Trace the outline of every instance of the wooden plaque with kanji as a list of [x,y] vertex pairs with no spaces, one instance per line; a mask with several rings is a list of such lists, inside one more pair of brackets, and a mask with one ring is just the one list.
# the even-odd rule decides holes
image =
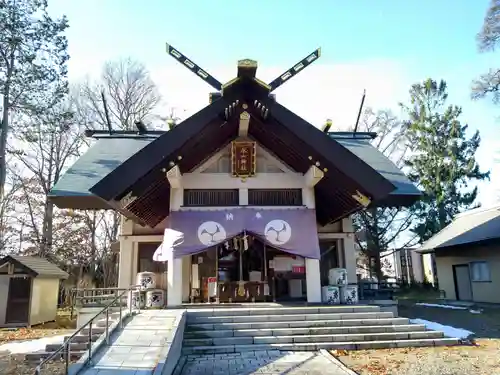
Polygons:
[[254,176],[256,172],[256,143],[248,141],[233,141],[231,147],[231,153],[232,173],[233,177],[240,177],[244,178]]

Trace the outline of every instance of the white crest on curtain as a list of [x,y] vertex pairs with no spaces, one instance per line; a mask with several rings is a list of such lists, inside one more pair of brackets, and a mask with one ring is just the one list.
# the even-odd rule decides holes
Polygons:
[[153,255],[153,261],[164,262],[168,261],[169,253],[173,251],[173,248],[183,243],[184,241],[184,233],[171,229],[167,228],[164,232],[164,238],[162,244],[158,247]]

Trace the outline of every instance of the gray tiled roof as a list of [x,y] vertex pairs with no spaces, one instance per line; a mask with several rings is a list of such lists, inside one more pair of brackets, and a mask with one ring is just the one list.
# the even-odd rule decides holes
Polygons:
[[418,250],[420,252],[428,252],[436,249],[466,244],[471,244],[482,241],[500,238],[500,206],[488,209],[482,208],[475,209],[457,215],[451,223],[423,244]]
[[421,195],[421,193],[417,188],[399,168],[394,163],[375,147],[371,144],[370,139],[364,138],[348,138],[336,137],[333,132],[333,138],[366,163],[376,170],[396,187],[396,190],[391,193],[391,195],[413,195],[417,197]]
[[[126,135],[100,136],[95,144],[71,166],[49,193],[49,198],[53,199],[58,207],[83,208],[110,208],[106,204],[89,192],[90,188],[134,154],[143,148],[159,135]],[[371,138],[362,137],[358,138],[352,138],[352,133],[347,136],[334,133],[330,133],[331,137],[381,174],[395,186],[396,190],[391,193],[391,197],[419,197],[421,193],[399,168],[370,143]],[[81,207],[74,207],[61,201],[72,197],[85,198],[88,203],[83,203]],[[72,205],[77,200],[72,199]],[[84,199],[78,199],[82,203]]]
[[90,188],[134,154],[147,145],[154,139],[154,136],[122,136],[120,137],[100,137],[63,175],[51,190],[49,194],[49,198],[87,197],[94,199],[99,199],[89,192]]
[[69,275],[54,264],[43,258],[31,256],[26,256],[10,255],[0,260],[0,264],[3,264],[7,262],[11,259],[29,269],[34,272],[37,276],[49,278],[67,279]]

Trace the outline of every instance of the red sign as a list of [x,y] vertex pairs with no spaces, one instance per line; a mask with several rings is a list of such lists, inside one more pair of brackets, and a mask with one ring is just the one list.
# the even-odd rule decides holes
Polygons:
[[305,266],[292,266],[292,272],[295,273],[304,274],[305,272]]
[[255,175],[256,171],[256,142],[246,142],[233,141],[231,148],[232,176],[237,177],[247,177]]
[[217,278],[215,277],[208,277],[207,279],[207,283],[215,283],[217,282]]

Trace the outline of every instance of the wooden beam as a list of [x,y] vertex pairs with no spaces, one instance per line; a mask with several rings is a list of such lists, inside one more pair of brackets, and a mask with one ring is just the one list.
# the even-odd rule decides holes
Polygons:
[[170,184],[171,188],[181,188],[182,184],[182,175],[180,169],[177,164],[175,166],[166,172],[166,177],[168,180]]
[[250,114],[245,111],[240,114],[239,119],[239,127],[238,132],[239,136],[243,137],[247,137],[250,120]]
[[322,160],[317,160],[321,165],[322,170],[327,165],[327,170],[335,168],[339,172],[352,181],[359,187],[357,191],[352,191],[351,195],[357,195],[357,192],[370,195],[372,200],[376,200],[385,198],[397,188],[382,175],[357,156],[343,146],[334,139],[280,104],[267,98],[261,98],[259,101],[269,109],[270,115],[289,131],[297,137],[309,145],[314,147],[316,154],[320,156]]
[[310,187],[314,187],[324,176],[324,172],[317,167],[318,166],[312,165],[309,169],[304,176],[305,180],[306,186]]

